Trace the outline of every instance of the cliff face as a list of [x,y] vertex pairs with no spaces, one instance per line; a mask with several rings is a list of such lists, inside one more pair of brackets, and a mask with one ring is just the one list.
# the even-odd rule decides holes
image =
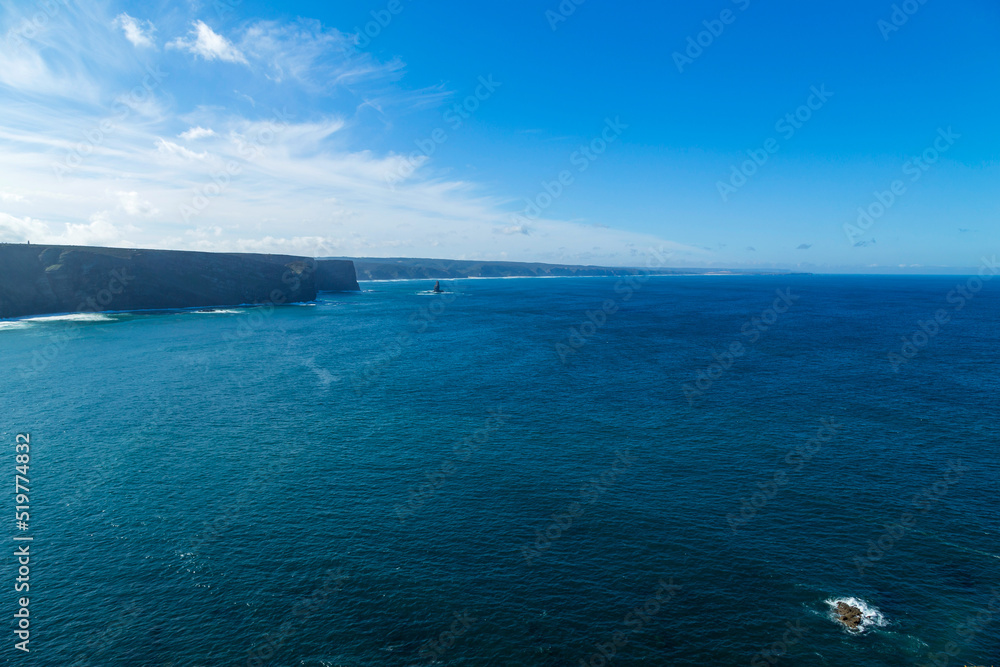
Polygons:
[[241,305],[253,303],[289,303],[315,300],[317,291],[316,262],[312,259],[290,256],[58,246],[0,244],[0,318],[83,311],[169,309]]
[[323,291],[359,291],[360,287],[357,281],[357,276],[354,263],[349,260],[316,260],[316,277],[317,289]]

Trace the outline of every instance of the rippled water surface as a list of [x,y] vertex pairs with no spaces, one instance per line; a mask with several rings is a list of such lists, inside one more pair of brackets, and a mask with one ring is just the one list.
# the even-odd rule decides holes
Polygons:
[[[178,313],[108,314],[0,323],[1,432],[13,478],[15,434],[31,435],[31,665],[418,665],[601,665],[832,665],[999,664],[1000,653],[1000,510],[998,506],[999,281],[966,298],[951,293],[966,277],[656,277],[633,285],[607,278],[478,280],[448,282],[449,295],[428,294],[428,282],[367,283],[362,294],[323,294],[316,305]],[[839,600],[851,600],[866,612],[862,633],[847,632],[831,616]],[[25,665],[10,633],[2,654]],[[3,569],[14,582],[14,558]],[[930,325],[939,309],[948,320]]]

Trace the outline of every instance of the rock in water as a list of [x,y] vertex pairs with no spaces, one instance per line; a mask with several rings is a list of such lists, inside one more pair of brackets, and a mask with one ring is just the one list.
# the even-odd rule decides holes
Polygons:
[[859,629],[863,619],[862,611],[857,607],[838,601],[836,609],[838,616],[838,620],[845,625],[848,629],[855,630]]

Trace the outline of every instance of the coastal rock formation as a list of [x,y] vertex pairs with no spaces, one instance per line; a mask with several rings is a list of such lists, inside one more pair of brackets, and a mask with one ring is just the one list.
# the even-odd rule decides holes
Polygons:
[[353,261],[347,260],[316,260],[316,286],[319,291],[361,291],[358,284],[356,270]]
[[836,611],[839,621],[851,630],[858,630],[862,623],[863,619],[863,615],[861,609],[843,602],[837,602]]
[[1,244],[0,249],[0,319],[56,313],[171,309],[226,306],[260,303],[295,303],[315,300],[320,274],[332,289],[357,289],[353,266],[344,267],[351,262],[336,262],[319,270],[317,261],[309,258],[278,255],[213,253],[198,252],[16,244]]

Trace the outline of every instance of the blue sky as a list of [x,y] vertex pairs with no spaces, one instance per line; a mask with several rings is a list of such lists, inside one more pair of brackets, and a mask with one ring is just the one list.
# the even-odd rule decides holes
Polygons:
[[396,0],[339,3],[220,0],[157,3],[20,0],[0,4],[0,240],[351,256],[423,256],[627,265],[647,262],[653,250],[674,266],[758,267],[840,272],[934,272],[973,267],[998,245],[1000,6],[987,0],[811,3],[722,0],[690,3],[516,2],[485,4]]

